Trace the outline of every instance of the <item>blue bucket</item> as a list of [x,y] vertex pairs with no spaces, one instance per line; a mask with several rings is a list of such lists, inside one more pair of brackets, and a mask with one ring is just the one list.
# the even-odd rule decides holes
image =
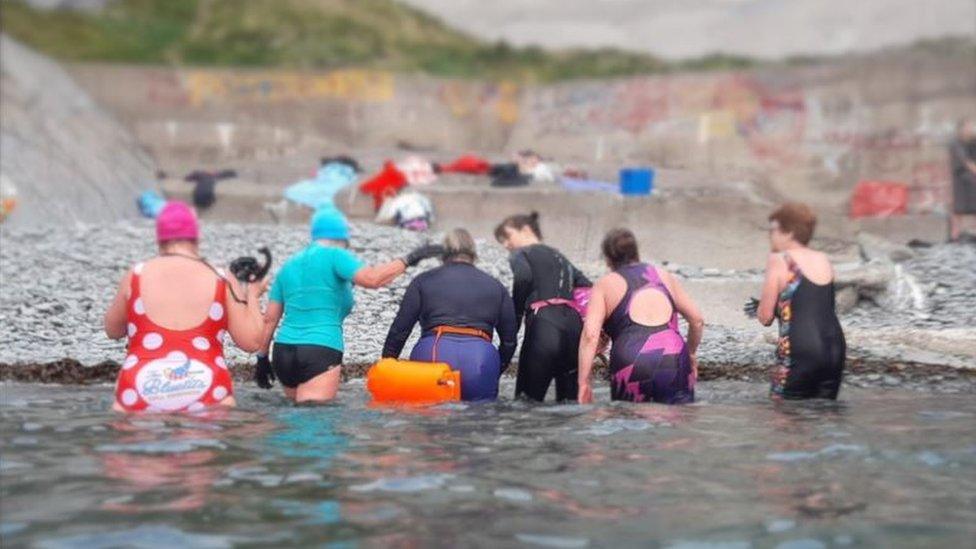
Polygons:
[[624,168],[619,171],[620,185],[620,191],[623,195],[634,196],[643,196],[650,195],[653,190],[653,186],[655,173],[652,168]]

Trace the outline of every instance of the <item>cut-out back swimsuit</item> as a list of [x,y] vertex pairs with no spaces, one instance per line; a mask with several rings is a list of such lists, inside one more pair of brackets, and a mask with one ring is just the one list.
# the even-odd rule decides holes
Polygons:
[[[613,343],[610,355],[611,381],[611,395],[613,400],[626,400],[634,402],[656,402],[670,404],[690,403],[694,401],[694,378],[690,358],[685,341],[678,330],[678,320],[673,298],[654,267],[647,264],[632,264],[615,271],[626,280],[627,288],[624,297],[605,322],[604,327]],[[666,324],[655,326],[647,326],[633,321],[630,315],[631,304],[635,293],[646,289],[658,290],[667,297],[672,307],[672,316]]]

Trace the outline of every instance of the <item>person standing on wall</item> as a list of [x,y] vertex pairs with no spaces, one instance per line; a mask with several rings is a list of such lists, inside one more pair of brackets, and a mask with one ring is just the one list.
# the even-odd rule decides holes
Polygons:
[[949,241],[958,241],[962,233],[962,227],[966,216],[976,216],[976,122],[970,118],[966,118],[959,121],[956,135],[949,147],[950,170],[952,179],[952,203],[949,221]]

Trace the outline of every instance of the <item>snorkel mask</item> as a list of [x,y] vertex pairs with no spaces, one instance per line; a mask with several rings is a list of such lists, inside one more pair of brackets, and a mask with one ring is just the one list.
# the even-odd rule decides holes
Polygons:
[[234,277],[241,282],[252,283],[263,279],[269,271],[272,263],[272,257],[268,247],[261,247],[257,251],[264,256],[264,261],[263,265],[258,263],[258,260],[252,256],[243,256],[236,259],[230,263],[229,268]]

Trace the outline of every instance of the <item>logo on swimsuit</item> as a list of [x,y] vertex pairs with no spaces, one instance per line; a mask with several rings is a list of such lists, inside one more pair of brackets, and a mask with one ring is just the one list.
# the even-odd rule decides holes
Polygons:
[[137,391],[150,406],[168,411],[181,409],[200,399],[210,387],[213,379],[213,371],[202,362],[188,358],[182,353],[173,353],[166,357],[149,362],[138,372],[135,382]]
[[188,377],[190,368],[192,366],[192,362],[188,358],[184,364],[177,368],[167,368],[164,372],[166,378],[170,381],[180,381]]

